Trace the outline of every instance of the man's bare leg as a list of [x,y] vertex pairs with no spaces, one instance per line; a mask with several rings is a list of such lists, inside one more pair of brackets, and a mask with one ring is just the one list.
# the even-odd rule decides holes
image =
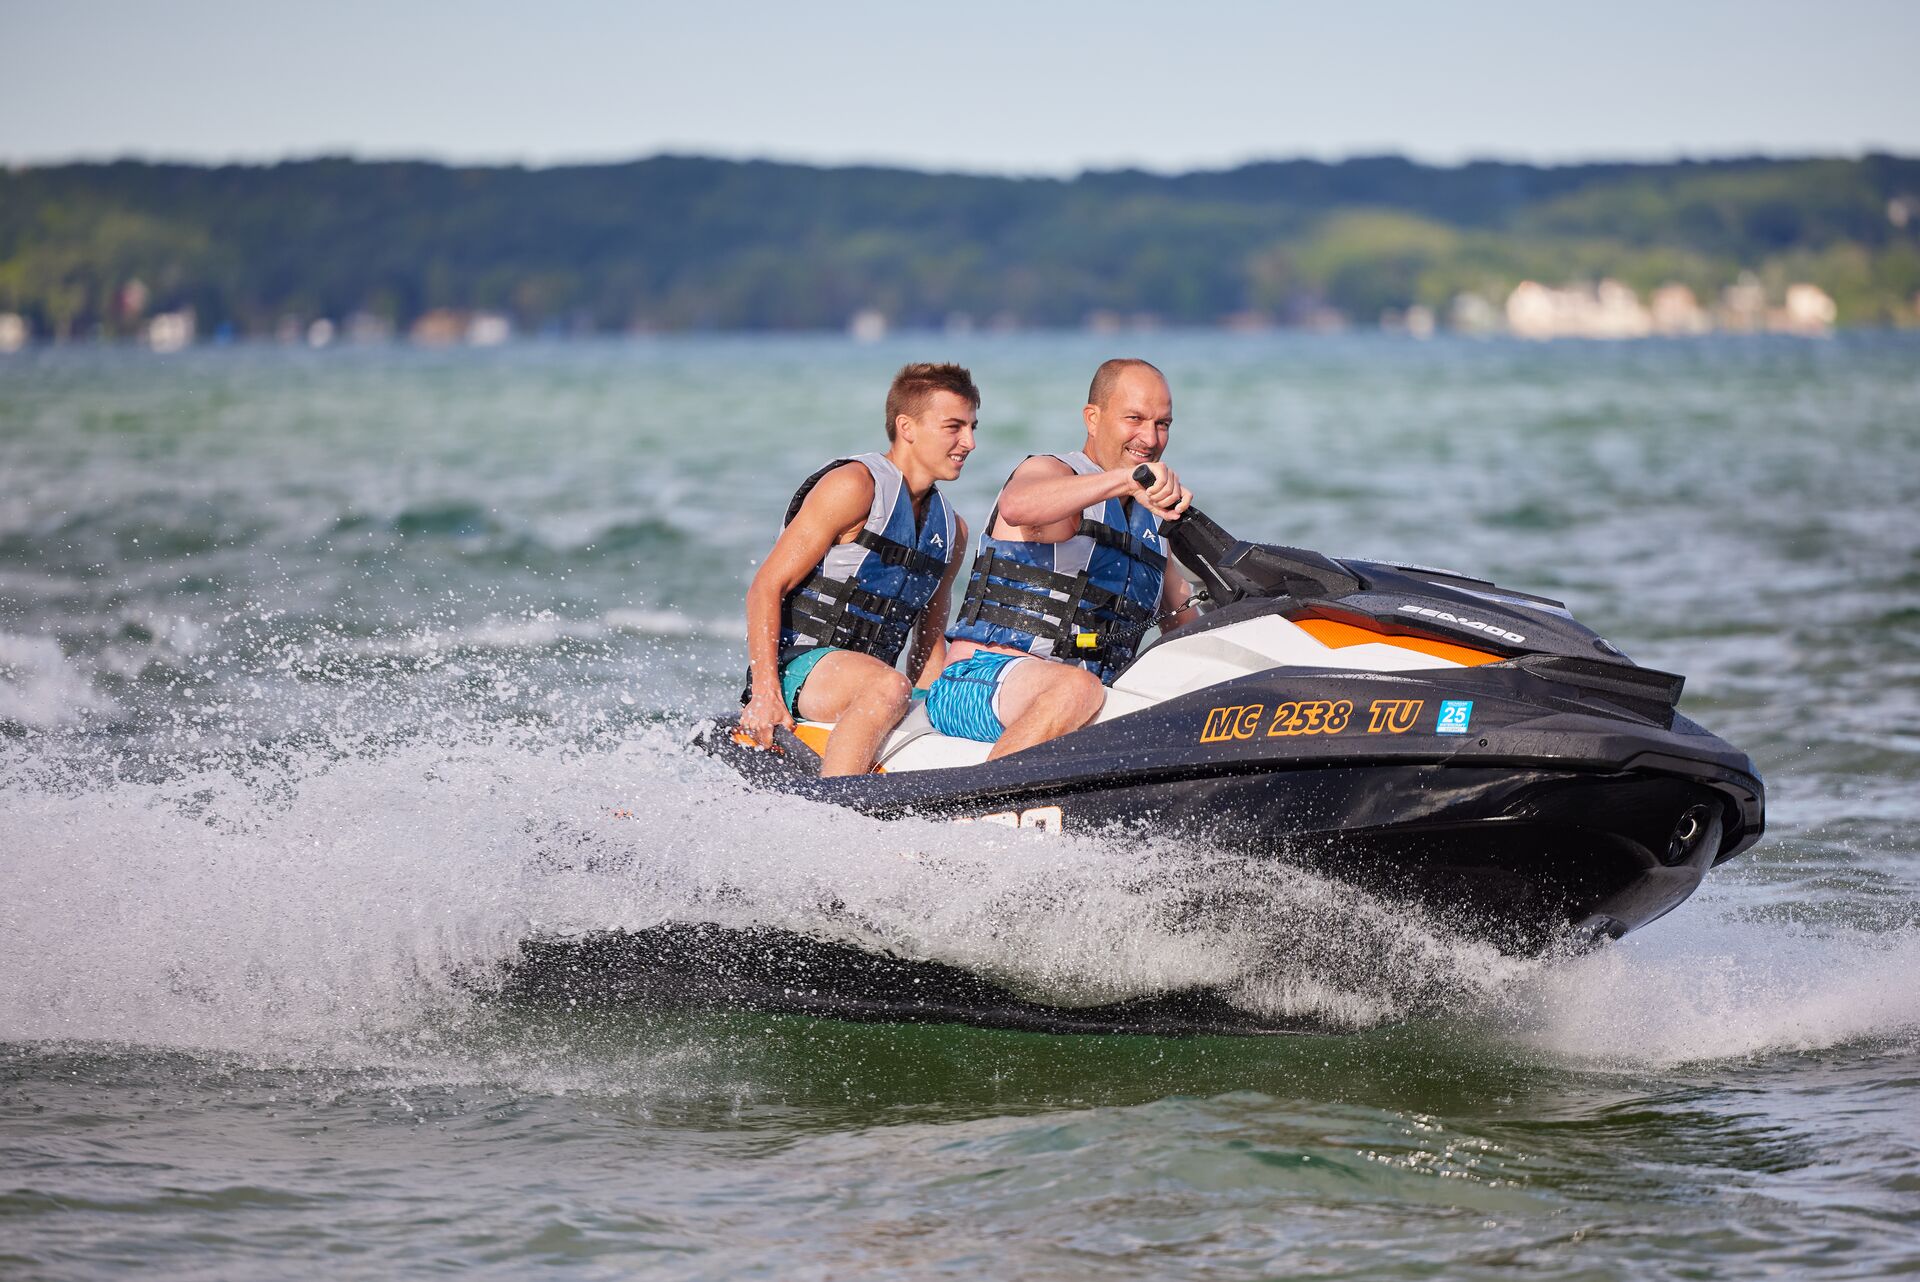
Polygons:
[[988,760],[1000,758],[1081,728],[1098,715],[1105,701],[1105,686],[1088,670],[1059,662],[1035,659],[1016,662],[1009,667],[999,690],[998,704],[1006,729],[989,754]]
[[873,656],[838,650],[819,660],[807,677],[796,700],[797,712],[807,720],[835,722],[823,759],[822,777],[863,774],[871,770],[881,742],[903,719],[911,700],[911,685],[903,674]]

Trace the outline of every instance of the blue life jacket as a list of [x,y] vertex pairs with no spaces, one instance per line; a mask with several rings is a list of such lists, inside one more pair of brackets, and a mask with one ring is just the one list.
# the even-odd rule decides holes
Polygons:
[[[1022,649],[1033,655],[1079,664],[1109,683],[1131,659],[1142,635],[1156,620],[1167,561],[1159,520],[1144,505],[1112,498],[1084,508],[1077,533],[1058,544],[993,538],[998,519],[998,504],[989,517],[951,638]],[[1083,476],[1103,471],[1083,452],[1055,456]]]
[[805,479],[791,502],[782,525],[790,524],[817,483],[828,472],[851,461],[862,464],[873,477],[874,497],[866,523],[852,541],[830,547],[810,577],[782,601],[780,645],[783,660],[808,647],[833,646],[872,655],[893,665],[907,645],[920,616],[936,592],[953,554],[956,525],[953,511],[936,486],[929,495],[925,519],[917,528],[911,495],[898,468],[883,454],[870,453],[834,460]]

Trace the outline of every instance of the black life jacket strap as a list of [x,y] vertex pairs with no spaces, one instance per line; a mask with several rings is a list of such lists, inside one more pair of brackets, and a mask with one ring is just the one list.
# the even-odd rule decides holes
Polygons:
[[901,600],[879,596],[846,581],[830,579],[816,574],[789,597],[782,611],[782,626],[797,634],[815,638],[817,644],[857,650],[893,663],[903,648],[922,609]]
[[1095,543],[1121,551],[1131,559],[1146,565],[1157,571],[1164,572],[1167,564],[1167,557],[1127,531],[1083,517],[1077,532],[1092,539]]
[[[997,598],[1018,595],[1023,607],[1056,616],[1063,608],[1078,607],[1079,613],[1101,616],[1100,623],[1116,617],[1130,623],[1153,617],[1154,610],[1089,582],[1087,573],[1068,575],[999,556],[991,549],[976,559],[969,580],[967,600],[985,593]],[[987,583],[989,576],[1007,583]]]
[[1088,582],[1086,572],[1072,576],[1001,557],[990,549],[975,560],[959,616],[962,623],[984,621],[1075,646],[1073,638],[1082,633],[1107,634],[1119,625],[1144,624],[1156,617],[1153,610]]
[[863,528],[851,541],[868,549],[884,564],[890,567],[903,567],[911,573],[938,577],[944,574],[948,562]]

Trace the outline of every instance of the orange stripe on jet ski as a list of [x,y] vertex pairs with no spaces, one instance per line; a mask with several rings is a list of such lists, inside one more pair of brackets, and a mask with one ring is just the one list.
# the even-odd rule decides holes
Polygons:
[[[794,734],[817,754],[824,756],[831,732],[830,727],[807,723],[795,722]],[[737,728],[730,734],[733,742],[744,747],[758,748],[757,741],[749,734]],[[884,767],[876,764],[870,773],[885,774]]]
[[[798,738],[817,753],[824,757],[832,730],[831,727],[813,723],[795,722],[795,733]],[[876,764],[869,773],[886,773],[883,767]]]
[[1330,619],[1309,618],[1296,620],[1296,625],[1330,648],[1343,648],[1359,644],[1384,643],[1411,650],[1466,666],[1476,666],[1500,661],[1500,656],[1471,648],[1425,637],[1385,633]]

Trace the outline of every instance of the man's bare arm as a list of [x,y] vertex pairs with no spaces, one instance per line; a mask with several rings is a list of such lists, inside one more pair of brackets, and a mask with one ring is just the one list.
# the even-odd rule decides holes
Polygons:
[[1003,489],[998,502],[1001,523],[1015,530],[1011,537],[1039,541],[1057,541],[1072,534],[1056,535],[1049,527],[1077,521],[1083,509],[1104,500],[1135,492],[1139,489],[1120,469],[1081,476],[1063,461],[1049,456],[1036,456],[1021,463]]
[[1088,475],[1077,474],[1061,460],[1048,456],[1033,456],[1019,467],[1003,489],[999,502],[1000,523],[1014,532],[997,536],[1053,543],[1071,536],[1083,509],[1110,498],[1129,497],[1141,500],[1158,515],[1169,519],[1185,511],[1192,497],[1165,462],[1147,465],[1155,472],[1155,483],[1145,488],[1132,478],[1132,468],[1122,467]]
[[848,463],[821,478],[758,569],[747,591],[746,606],[752,697],[741,723],[764,747],[770,744],[774,727],[792,724],[781,695],[778,668],[778,647],[781,602],[807,579],[831,546],[865,523],[873,502],[873,480],[863,465]]

